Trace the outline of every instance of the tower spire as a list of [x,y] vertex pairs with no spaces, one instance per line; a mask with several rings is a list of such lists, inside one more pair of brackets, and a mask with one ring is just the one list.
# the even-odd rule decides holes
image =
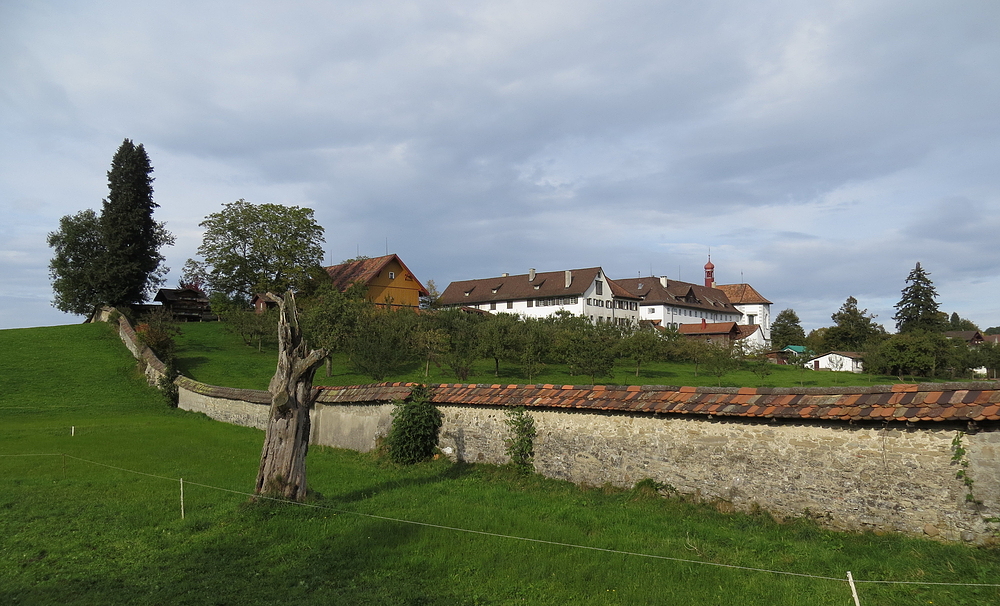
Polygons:
[[705,273],[705,286],[709,288],[715,288],[714,272],[715,267],[711,260],[710,252],[709,254],[708,261],[704,267]]

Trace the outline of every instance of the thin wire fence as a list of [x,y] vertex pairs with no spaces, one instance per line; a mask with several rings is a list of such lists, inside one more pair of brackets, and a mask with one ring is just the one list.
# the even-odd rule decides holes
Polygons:
[[882,584],[964,587],[989,587],[1000,588],[1000,583],[972,583],[884,580],[870,580],[853,578],[849,570],[844,578],[743,566],[668,556],[583,545],[444,525],[340,509],[324,505],[298,502],[236,490],[135,470],[62,453],[28,453],[24,454],[0,454],[0,457],[61,457],[132,474],[178,483],[181,487],[181,509],[183,513],[183,485],[194,486],[212,490],[291,505],[328,511],[336,513],[442,530],[567,548],[602,552],[651,559],[777,575],[808,578],[850,584]]

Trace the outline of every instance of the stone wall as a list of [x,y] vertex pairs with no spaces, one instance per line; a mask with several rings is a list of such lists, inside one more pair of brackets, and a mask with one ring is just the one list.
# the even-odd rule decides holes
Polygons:
[[[891,531],[981,543],[992,539],[995,526],[984,519],[1000,514],[1000,386],[994,383],[958,383],[825,389],[723,389],[652,386],[639,387],[571,386],[431,385],[428,394],[445,416],[439,446],[452,459],[504,464],[505,413],[510,406],[525,406],[536,423],[535,470],[543,475],[582,484],[628,487],[648,477],[690,497],[741,511],[759,507],[781,516],[812,516],[825,525],[839,529]],[[366,452],[374,449],[390,428],[392,401],[406,397],[413,385],[397,383],[320,389],[312,418],[311,443]],[[264,429],[270,400],[268,392],[209,386],[181,376],[177,381],[180,408],[200,412],[220,421]],[[967,489],[956,476],[953,441],[958,436],[965,447],[978,506],[966,500]],[[156,374],[159,360],[138,343],[127,321],[119,320],[119,332],[127,347]]]
[[[955,476],[958,466],[952,459],[952,439],[968,428],[967,423],[950,422],[908,427],[906,423],[890,424],[669,415],[603,410],[554,409],[535,406],[528,409],[536,424],[535,468],[540,474],[581,484],[629,487],[647,477],[699,500],[719,503],[721,507],[747,511],[759,507],[780,516],[811,516],[826,526],[847,530],[877,530],[976,542],[988,541],[992,533],[982,517],[993,515],[1000,500],[1000,432],[985,429],[963,436],[978,499],[984,502],[982,513],[966,501],[966,488]],[[399,384],[322,390],[312,417],[311,443],[366,452],[373,449],[391,426],[389,390],[399,397]],[[456,460],[502,464],[508,462],[504,449],[506,406],[438,403],[444,417],[439,447]],[[203,412],[216,419],[254,427],[264,427],[267,393],[214,387],[180,379],[180,408]],[[488,386],[465,386],[470,402]]]

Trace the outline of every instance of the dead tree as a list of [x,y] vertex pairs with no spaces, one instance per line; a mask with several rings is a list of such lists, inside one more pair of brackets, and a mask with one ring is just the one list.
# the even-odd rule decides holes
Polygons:
[[271,407],[255,490],[256,494],[278,496],[292,500],[303,500],[306,494],[305,458],[307,453],[310,433],[310,412],[316,396],[312,383],[315,371],[327,355],[326,349],[309,351],[299,328],[294,296],[289,290],[282,299],[270,293],[266,296],[279,305],[278,342],[278,358],[276,371],[270,382]]

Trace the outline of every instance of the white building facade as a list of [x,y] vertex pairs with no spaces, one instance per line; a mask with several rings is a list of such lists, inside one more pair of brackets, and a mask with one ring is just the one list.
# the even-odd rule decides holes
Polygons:
[[542,318],[552,316],[561,311],[584,317],[595,323],[636,324],[639,318],[639,299],[608,278],[600,267],[551,272],[537,272],[533,269],[526,274],[514,275],[504,274],[499,277],[451,282],[441,296],[440,303],[445,306],[467,307],[493,313],[511,313],[526,317]]

